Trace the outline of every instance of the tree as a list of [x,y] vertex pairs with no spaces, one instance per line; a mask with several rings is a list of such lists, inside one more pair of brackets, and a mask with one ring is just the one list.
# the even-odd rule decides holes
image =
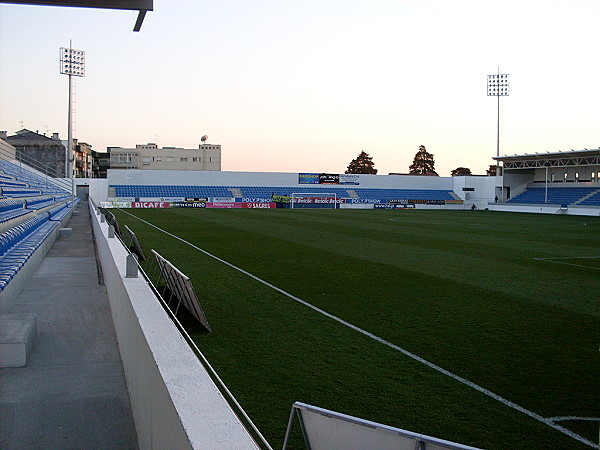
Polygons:
[[495,165],[490,165],[488,169],[486,170],[486,174],[489,176],[496,176],[497,166]]
[[471,170],[468,168],[463,167],[459,167],[451,171],[451,175],[452,177],[459,176],[467,176],[472,174]]
[[431,154],[426,150],[425,146],[421,145],[419,149],[414,158],[413,163],[409,167],[409,174],[414,175],[433,175],[438,176],[438,175],[434,168],[435,161],[434,160],[433,154]]
[[374,164],[371,157],[364,151],[361,151],[357,158],[353,159],[348,166],[345,172],[347,174],[377,174],[378,170],[374,168]]

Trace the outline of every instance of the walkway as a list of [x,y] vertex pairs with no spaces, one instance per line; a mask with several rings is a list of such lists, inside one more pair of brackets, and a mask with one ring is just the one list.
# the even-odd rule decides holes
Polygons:
[[59,237],[26,288],[17,300],[12,312],[37,314],[37,333],[35,345],[26,367],[0,369],[0,449],[82,448],[104,448],[137,449],[137,441],[127,389],[105,288],[100,285],[87,202],[82,201],[67,226],[73,229],[72,235]]

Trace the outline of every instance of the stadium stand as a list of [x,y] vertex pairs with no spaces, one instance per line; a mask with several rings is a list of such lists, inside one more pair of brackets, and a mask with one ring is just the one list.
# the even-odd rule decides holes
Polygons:
[[22,167],[0,158],[0,191],[2,195],[0,202],[0,291],[4,290],[9,283],[21,270],[35,252],[68,215],[72,210],[73,203],[69,192],[60,188],[48,180]]
[[14,227],[0,235],[0,290],[3,290],[10,281],[18,272],[22,268],[38,247],[40,247],[53,230],[58,226],[58,222],[51,222],[49,214],[42,214],[28,220],[22,224]]
[[0,222],[6,222],[15,218],[18,217],[29,214],[29,211],[24,208],[24,201],[17,199],[2,199],[0,202]]
[[547,190],[547,203],[546,200],[546,187],[532,187],[526,189],[524,192],[508,200],[507,203],[534,204],[542,204],[546,203],[560,205],[569,205],[580,204],[578,202],[598,190],[597,188],[583,187],[564,188],[550,187]]
[[598,189],[582,200],[577,203],[578,205],[585,206],[593,206],[600,207],[600,189]]
[[405,200],[455,200],[450,190],[417,189],[385,189],[349,188],[328,185],[316,187],[309,185],[297,187],[283,187],[269,186],[265,187],[243,186],[193,186],[187,185],[183,186],[171,185],[113,185],[115,197],[146,198],[181,197],[235,197],[234,192],[241,192],[243,198],[250,198],[254,201],[270,201],[272,194],[282,196],[294,193],[322,191],[335,194],[340,198],[351,198],[376,200],[385,202],[390,199]]
[[40,196],[33,198],[27,198],[25,201],[25,205],[26,209],[30,209],[37,210],[42,209],[46,207],[51,206],[56,203],[54,197],[48,196]]

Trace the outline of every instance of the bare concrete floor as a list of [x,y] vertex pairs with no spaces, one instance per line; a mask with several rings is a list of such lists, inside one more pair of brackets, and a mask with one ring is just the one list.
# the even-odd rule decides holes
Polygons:
[[45,449],[54,448],[85,449],[90,448],[137,449],[137,440],[123,368],[119,353],[105,288],[99,282],[88,208],[86,202],[81,202],[67,226],[73,229],[72,235],[59,237],[11,311],[15,313],[32,313],[37,315],[37,333],[33,350],[26,367],[0,369],[0,449]]

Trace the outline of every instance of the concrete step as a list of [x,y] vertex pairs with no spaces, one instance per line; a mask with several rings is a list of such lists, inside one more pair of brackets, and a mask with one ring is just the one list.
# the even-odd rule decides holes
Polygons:
[[27,363],[28,356],[33,348],[35,336],[37,331],[36,314],[28,314],[8,313],[0,315],[0,367],[24,367]]

